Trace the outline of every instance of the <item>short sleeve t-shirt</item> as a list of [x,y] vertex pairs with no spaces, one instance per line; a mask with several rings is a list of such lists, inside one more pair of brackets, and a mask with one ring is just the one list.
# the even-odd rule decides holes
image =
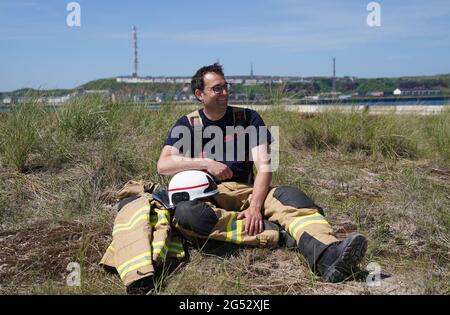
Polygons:
[[263,120],[256,111],[249,109],[245,109],[245,121],[239,126],[235,126],[232,106],[228,106],[226,113],[221,119],[214,121],[208,119],[201,108],[199,114],[203,124],[203,128],[200,127],[202,134],[195,133],[194,128],[190,123],[187,116],[182,116],[172,127],[165,142],[165,145],[173,146],[179,149],[181,155],[191,157],[205,157],[210,158],[227,165],[233,171],[233,177],[227,181],[233,181],[251,183],[253,180],[253,163],[250,152],[253,147],[263,144],[270,144],[272,141],[272,137]]

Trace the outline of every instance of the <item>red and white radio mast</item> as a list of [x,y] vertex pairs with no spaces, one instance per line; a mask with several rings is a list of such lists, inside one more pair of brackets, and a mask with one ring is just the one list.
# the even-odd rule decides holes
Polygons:
[[134,52],[134,68],[133,77],[137,77],[138,75],[138,56],[137,39],[137,29],[135,25],[133,28],[133,34]]

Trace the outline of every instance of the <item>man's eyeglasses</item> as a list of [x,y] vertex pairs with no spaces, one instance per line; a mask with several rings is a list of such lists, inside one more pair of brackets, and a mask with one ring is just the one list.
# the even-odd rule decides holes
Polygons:
[[208,90],[210,90],[217,94],[223,93],[224,90],[228,91],[230,89],[231,85],[230,83],[227,83],[223,85],[216,85],[211,88],[208,88]]

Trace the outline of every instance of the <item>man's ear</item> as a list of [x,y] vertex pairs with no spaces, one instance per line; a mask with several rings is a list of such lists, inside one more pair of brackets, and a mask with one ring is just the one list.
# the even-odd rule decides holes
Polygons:
[[202,96],[203,92],[199,89],[196,89],[194,94],[199,101],[201,102],[203,99],[203,94]]

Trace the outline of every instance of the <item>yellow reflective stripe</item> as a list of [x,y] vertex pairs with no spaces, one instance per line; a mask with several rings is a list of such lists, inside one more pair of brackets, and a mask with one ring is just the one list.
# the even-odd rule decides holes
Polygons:
[[158,215],[158,221],[164,221],[165,219],[165,222],[169,222],[170,218],[170,214],[168,210],[156,210],[156,211]]
[[237,220],[236,223],[236,228],[237,232],[236,234],[237,238],[236,239],[236,243],[239,244],[241,243],[242,231],[243,231],[242,226],[243,221],[241,220]]
[[234,219],[236,215],[236,212],[231,212],[231,215],[229,220],[227,224],[227,232],[226,241],[231,241],[233,236],[233,231],[232,227]]
[[176,243],[170,243],[169,248],[169,252],[173,252],[179,254],[185,253],[184,252],[184,248],[182,243],[178,243],[178,242]]
[[120,231],[127,230],[128,230],[135,226],[136,223],[141,221],[145,219],[146,220],[148,221],[150,208],[149,206],[145,206],[140,209],[135,213],[127,223],[123,224],[118,224],[114,226],[113,231],[113,235]]
[[309,225],[314,224],[322,224],[329,225],[329,224],[326,220],[322,219],[317,219],[319,220],[313,220],[305,222],[299,225],[294,231],[293,237],[298,241],[297,232]]
[[156,215],[154,214],[151,215],[151,226],[154,227],[165,223],[169,224],[170,218],[170,214],[168,210],[160,210],[156,209],[154,210],[158,213]]
[[120,228],[114,229],[113,234],[113,236],[119,232],[132,229],[136,224],[142,221],[147,221],[147,223],[149,219],[149,215],[147,214],[142,214],[141,216],[136,218],[136,219],[131,226]]
[[153,242],[152,244],[153,250],[153,252],[156,253],[164,260],[166,256],[169,249],[164,241],[161,241],[157,242]]
[[152,265],[152,260],[150,256],[143,261],[130,267],[120,274],[121,279],[125,279],[123,278],[130,272],[144,266],[148,265]]
[[167,216],[168,218],[170,215],[170,214],[168,210],[162,209],[155,209],[155,211],[159,214],[163,214]]
[[175,247],[183,248],[183,243],[179,242],[170,242],[170,246]]
[[297,218],[289,225],[288,229],[288,233],[291,235],[293,235],[292,231],[292,227],[298,223],[296,222],[298,222],[303,218]]
[[168,250],[169,250],[166,243],[163,241],[159,241],[161,242],[154,242],[152,243],[153,251],[154,253],[158,253],[161,257],[162,258],[164,259],[166,255]]
[[118,266],[117,269],[120,273],[122,269],[128,265],[133,262],[149,255],[150,254],[152,254],[149,252],[145,252],[139,255],[134,257]]
[[319,213],[314,213],[314,214],[303,216],[296,218],[289,226],[288,231],[290,235],[293,235],[293,230],[295,230],[298,224],[302,222],[317,218],[323,218],[323,216]]
[[151,226],[154,227],[155,227],[164,223],[170,224],[169,223],[169,222],[166,218],[162,218],[164,219],[159,220],[156,222],[151,222]]
[[165,244],[165,241],[157,241],[159,242],[154,241],[153,243],[152,241],[152,246],[154,247]]
[[113,244],[109,245],[109,246],[107,250],[111,250],[109,251],[115,252],[115,250],[113,246],[111,245]]
[[232,212],[229,220],[227,224],[227,232],[226,241],[235,243],[240,244],[242,240],[242,226],[243,222],[242,220],[238,220],[236,219],[237,215],[237,212]]
[[135,213],[129,220],[127,223],[120,224],[116,224],[115,227],[123,227],[128,225],[131,224],[132,221],[143,212],[145,211],[149,211],[151,206],[147,205],[141,208],[137,211]]
[[120,265],[117,269],[118,272],[121,278],[123,279],[127,273],[140,267],[146,265],[152,265],[152,263],[151,252],[146,252],[142,254],[137,256],[136,256]]

